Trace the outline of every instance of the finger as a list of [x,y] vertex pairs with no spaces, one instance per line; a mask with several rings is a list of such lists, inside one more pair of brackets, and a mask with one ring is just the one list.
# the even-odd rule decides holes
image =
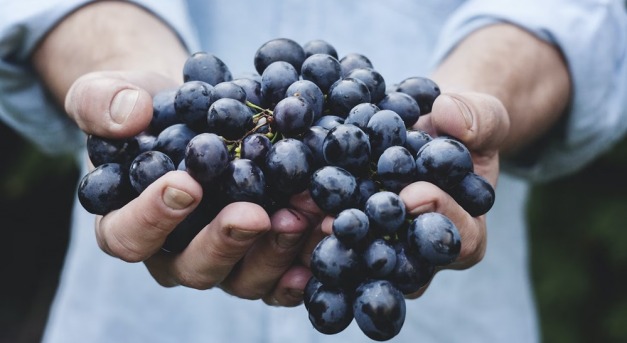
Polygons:
[[291,307],[299,305],[302,302],[304,293],[304,289],[312,274],[309,269],[301,265],[294,265],[289,270],[284,273],[271,293],[263,298],[264,303],[271,305]]
[[479,262],[484,257],[487,242],[486,239],[486,231],[485,216],[481,216],[473,218],[446,193],[436,186],[427,182],[416,182],[405,187],[399,194],[406,206],[407,210],[407,214],[411,217],[416,217],[420,214],[430,212],[437,212],[442,214],[449,218],[455,225],[459,231],[462,243],[460,253],[456,261],[446,267],[452,269],[465,269]]
[[237,202],[225,206],[211,223],[204,228],[197,234],[184,251],[176,255],[168,255],[160,254],[145,262],[156,280],[163,285],[171,286],[177,284],[198,289],[206,289],[214,287],[223,281],[260,237],[271,229],[270,219],[263,208],[256,204],[244,202]]
[[258,299],[271,292],[277,281],[292,265],[294,260],[299,253],[310,224],[308,219],[296,210],[288,209],[281,209],[271,216],[271,231],[264,235],[257,241],[232,273],[221,283],[220,287],[229,293],[246,299]]
[[174,171],[168,173],[157,180],[148,187],[136,198],[123,207],[97,219],[96,230],[97,241],[102,250],[125,261],[134,262],[143,261],[160,249],[167,236],[175,226],[185,218],[198,204],[202,196],[202,188],[186,172]]
[[138,134],[146,128],[152,118],[152,95],[162,89],[174,86],[174,82],[156,73],[142,72],[94,72],[83,76],[76,80],[69,90],[65,100],[65,109],[68,114],[84,132],[104,137],[115,138],[129,137]]

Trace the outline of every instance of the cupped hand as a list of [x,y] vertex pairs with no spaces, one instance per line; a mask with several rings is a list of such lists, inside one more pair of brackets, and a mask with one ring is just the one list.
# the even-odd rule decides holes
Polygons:
[[[306,194],[293,196],[292,208],[279,210],[270,216],[259,205],[243,202],[233,203],[225,207],[191,242],[181,253],[166,253],[160,249],[166,238],[179,223],[196,208],[203,196],[203,189],[187,172],[173,171],[156,180],[136,198],[120,209],[96,218],[95,230],[99,246],[107,253],[128,262],[144,262],[156,282],[164,286],[180,285],[200,289],[218,287],[235,296],[251,299],[261,299],[273,305],[294,306],[302,301],[302,290],[310,275],[307,269],[295,263],[310,229],[318,224],[322,215]],[[79,78],[71,87],[66,97],[65,107],[68,114],[85,133],[111,138],[131,137],[146,129],[152,117],[152,96],[160,90],[176,86],[176,82],[156,73],[120,71],[116,72],[94,72]]]

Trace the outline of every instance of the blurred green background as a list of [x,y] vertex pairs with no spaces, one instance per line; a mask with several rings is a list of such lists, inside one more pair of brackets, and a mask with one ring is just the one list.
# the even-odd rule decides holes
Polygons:
[[[530,225],[531,269],[538,303],[544,343],[627,342],[627,258],[627,142],[623,142],[588,168],[574,175],[552,183],[537,185],[532,189],[528,212]],[[2,277],[0,303],[0,342],[15,343],[38,342],[54,292],[67,243],[70,211],[79,172],[70,157],[53,157],[44,155],[5,126],[0,126],[0,156],[4,157],[0,169],[0,209],[3,232],[0,271]]]

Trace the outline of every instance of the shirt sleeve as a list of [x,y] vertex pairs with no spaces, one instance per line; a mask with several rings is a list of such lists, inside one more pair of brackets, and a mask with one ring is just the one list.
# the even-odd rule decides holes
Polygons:
[[573,95],[568,114],[555,130],[536,147],[531,157],[504,160],[502,164],[504,170],[534,181],[544,181],[576,171],[607,150],[622,137],[627,130],[627,89],[627,18],[623,2],[618,0],[552,0],[530,1],[494,0],[472,0],[462,5],[449,20],[443,31],[435,55],[435,64],[442,60],[466,36],[477,29],[496,23],[506,22],[522,27],[541,39],[558,46],[565,57],[573,85]]
[[[23,1],[8,1],[2,0],[0,4],[0,46],[0,120],[40,147],[42,151],[53,154],[75,152],[84,144],[83,134],[47,93],[30,64],[30,58],[37,45],[54,26],[72,12],[91,2],[89,1],[72,0],[58,1],[49,0]],[[190,51],[198,50],[198,42],[195,32],[188,17],[186,2],[177,0],[161,1],[138,0],[132,2],[151,12],[161,19],[177,33],[181,40]]]

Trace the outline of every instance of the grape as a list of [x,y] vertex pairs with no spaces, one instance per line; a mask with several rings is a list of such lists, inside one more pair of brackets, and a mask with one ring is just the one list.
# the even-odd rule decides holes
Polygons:
[[303,143],[307,145],[311,151],[313,156],[313,161],[314,169],[317,169],[327,164],[324,157],[323,148],[323,143],[329,131],[321,126],[312,126],[303,134],[301,139]]
[[262,134],[258,133],[254,133],[247,136],[242,140],[240,157],[244,159],[248,159],[254,162],[259,166],[263,166],[265,162],[266,156],[272,145],[270,139],[266,136]]
[[417,130],[407,130],[406,141],[404,147],[408,149],[413,156],[416,156],[417,152],[428,142],[432,140],[432,137],[427,133],[423,131]]
[[319,126],[324,128],[328,130],[330,130],[336,126],[337,126],[344,123],[346,121],[342,117],[334,115],[324,115],[316,121],[314,123],[315,126]]
[[311,105],[300,97],[290,96],[283,99],[276,104],[273,115],[274,119],[273,124],[276,130],[277,130],[287,137],[292,137],[297,136],[305,132],[313,124],[314,114]]
[[230,202],[243,201],[251,202],[259,204],[263,204],[265,192],[265,177],[260,167],[249,160],[242,158],[231,161],[226,169],[222,174],[221,182],[223,191]]
[[301,70],[301,75],[304,80],[309,80],[318,86],[323,93],[327,93],[332,85],[341,78],[341,67],[339,61],[335,58],[327,54],[315,54],[304,60]]
[[394,245],[396,253],[396,263],[393,270],[387,279],[391,281],[403,294],[411,294],[416,292],[426,285],[432,278],[435,272],[435,266],[413,253],[406,243],[399,242]]
[[104,215],[123,206],[131,200],[136,194],[132,188],[129,179],[128,173],[124,167],[117,163],[106,163],[97,167],[82,177],[78,187],[78,199],[84,209],[93,214]]
[[309,307],[309,303],[313,295],[322,285],[322,284],[318,279],[313,276],[311,276],[306,285],[303,291],[303,303],[306,309],[310,308]]
[[183,67],[183,76],[185,82],[192,81],[202,81],[211,85],[215,85],[221,82],[228,81],[232,79],[231,73],[224,62],[214,55],[206,52],[196,52],[187,59]]
[[324,40],[318,39],[312,40],[307,42],[302,46],[305,53],[306,58],[312,55],[317,54],[326,54],[338,59],[338,55],[336,50],[331,44]]
[[353,207],[356,203],[357,189],[357,183],[355,177],[343,168],[332,166],[326,166],[319,169],[314,172],[309,183],[309,190],[312,198],[319,208],[328,213],[335,214],[340,212],[345,209]]
[[154,150],[160,151],[168,155],[176,166],[185,158],[185,150],[190,140],[198,134],[186,125],[184,124],[175,124],[164,129],[157,137],[155,143]]
[[352,78],[346,78],[337,81],[332,84],[328,92],[327,101],[327,108],[333,113],[343,118],[346,118],[350,110],[355,106],[361,103],[367,103],[371,101],[370,93],[367,86],[361,80]]
[[333,221],[332,228],[333,233],[337,238],[339,240],[348,247],[357,247],[364,239],[368,233],[369,227],[369,220],[365,213],[358,209],[350,208],[339,213]]
[[314,121],[320,118],[322,115],[325,100],[324,95],[318,86],[312,82],[307,80],[298,80],[290,85],[286,91],[286,97],[291,96],[296,96],[301,98],[305,101],[311,106],[314,116]]
[[212,133],[201,133],[191,139],[185,150],[185,163],[187,172],[197,181],[202,185],[206,185],[211,183],[215,179],[227,168],[229,161],[227,148],[222,138]]
[[126,166],[130,164],[139,150],[138,141],[133,138],[117,139],[106,138],[94,135],[88,135],[86,145],[88,156],[92,165],[96,167],[106,163],[117,163]]
[[174,101],[174,106],[178,120],[197,130],[201,130],[205,127],[206,115],[208,110],[211,105],[211,100],[210,93],[213,88],[210,84],[200,81],[187,81],[177,89]]
[[292,65],[296,70],[300,70],[303,62],[305,59],[305,53],[302,47],[296,42],[287,38],[277,38],[264,43],[256,52],[254,58],[254,65],[258,73],[262,74],[268,66],[274,62],[283,61]]
[[368,217],[372,226],[385,234],[392,234],[399,230],[405,221],[406,210],[403,202],[397,194],[387,191],[381,191],[372,195],[366,202],[364,211]]
[[371,68],[355,68],[348,73],[343,77],[348,78],[353,78],[361,80],[368,87],[370,94],[372,103],[377,103],[383,99],[386,95],[386,84],[384,79],[382,75],[377,71]]
[[374,160],[377,160],[382,153],[388,148],[392,146],[403,146],[406,141],[407,131],[401,117],[396,112],[389,110],[381,110],[373,114],[368,123],[366,130],[369,136],[370,140],[372,156]]
[[150,124],[150,132],[157,134],[169,126],[182,122],[176,114],[176,111],[174,105],[174,101],[178,88],[162,90],[153,96],[153,115]]
[[295,194],[307,189],[312,170],[313,157],[311,152],[305,144],[298,140],[291,138],[287,138],[277,142],[272,146],[267,154],[264,171],[268,185],[280,192],[287,195]]
[[316,330],[325,334],[336,334],[342,331],[349,326],[353,319],[353,311],[351,299],[341,290],[337,288],[321,285],[311,296],[308,302],[308,311],[310,321]]
[[349,53],[343,57],[339,60],[341,67],[341,75],[344,77],[354,69],[361,68],[373,68],[372,62],[364,55],[357,53]]
[[310,264],[311,271],[316,278],[324,285],[346,289],[352,289],[363,280],[365,276],[365,271],[363,261],[360,255],[356,250],[345,245],[333,235],[329,235],[322,239],[316,246],[312,253]]
[[329,131],[323,142],[322,149],[324,158],[328,165],[340,166],[355,175],[361,174],[368,171],[368,165],[370,161],[370,143],[367,135],[360,129],[356,126],[349,124],[340,124]]
[[412,127],[418,120],[421,114],[418,104],[412,97],[404,93],[398,92],[390,92],[376,104],[382,110],[391,110],[397,113],[403,120],[406,127]]
[[476,217],[487,213],[493,205],[495,200],[495,193],[494,189],[488,181],[483,177],[472,172],[470,172],[461,180],[459,184],[448,190],[448,192],[458,204],[468,212],[471,216]]
[[270,107],[274,107],[278,102],[284,98],[287,90],[292,83],[298,81],[299,77],[297,70],[292,65],[287,62],[282,61],[278,61],[268,65],[261,76],[261,91],[264,103],[269,105]]
[[357,179],[357,198],[356,202],[358,206],[357,207],[361,209],[365,208],[366,201],[375,193],[379,190],[378,187],[373,180],[367,177],[362,177]]
[[223,98],[214,102],[210,107],[205,115],[207,126],[207,131],[222,136],[226,139],[231,140],[239,139],[243,135],[254,127],[253,118],[253,111],[247,106],[241,102],[235,99]]
[[374,340],[381,341],[389,340],[397,335],[400,331],[404,323],[406,312],[406,307],[405,300],[402,293],[393,286],[389,281],[381,280],[374,280],[362,284],[357,288],[353,305],[354,318],[360,329],[370,338]]
[[443,137],[437,137],[424,145],[418,152],[416,158],[416,166],[419,179],[433,183],[444,190],[449,189],[457,185],[468,173],[473,171],[473,162],[469,151],[462,143],[454,139]]
[[415,159],[407,149],[401,146],[391,146],[384,151],[377,163],[377,174],[384,188],[395,193],[399,193],[404,187],[417,180],[416,175],[417,176]]
[[231,81],[234,84],[240,86],[244,90],[247,101],[257,106],[264,106],[262,99],[261,89],[261,85],[260,81],[255,80],[251,78],[239,78]]
[[234,99],[244,103],[247,101],[246,92],[242,87],[231,81],[226,81],[216,84],[210,91],[210,102],[213,103],[219,99],[226,98]]
[[377,106],[371,103],[361,103],[352,108],[349,112],[344,122],[346,124],[352,124],[356,126],[365,131],[367,131],[367,127],[368,123],[371,118],[376,112],[380,110]]
[[399,83],[395,91],[405,93],[411,96],[419,105],[421,114],[427,114],[431,112],[434,101],[440,94],[440,89],[434,81],[425,77],[409,77]]
[[383,239],[377,238],[370,243],[363,253],[365,263],[368,276],[374,278],[386,278],[393,271],[396,264],[396,252],[393,246]]
[[409,225],[407,238],[408,244],[415,252],[432,264],[438,266],[442,266],[450,264],[456,259],[460,252],[461,248],[461,239],[457,229],[450,219],[440,213],[434,212],[428,212],[417,216]]
[[175,166],[171,159],[164,153],[157,151],[147,151],[138,155],[133,161],[130,166],[129,172],[130,182],[137,193],[141,193],[152,183],[160,177],[166,174],[167,172],[175,170]]

